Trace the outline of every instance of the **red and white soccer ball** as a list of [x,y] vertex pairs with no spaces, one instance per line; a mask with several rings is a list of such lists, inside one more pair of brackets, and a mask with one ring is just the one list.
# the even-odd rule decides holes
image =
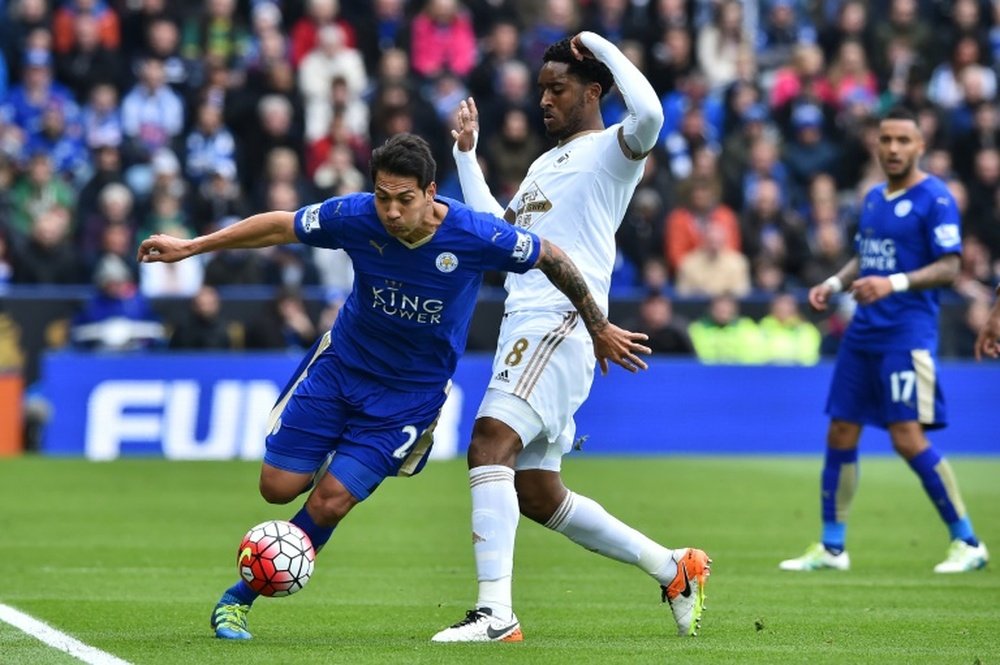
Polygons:
[[237,565],[240,576],[253,590],[265,596],[277,597],[290,595],[302,589],[310,579],[314,569],[315,551],[307,534],[294,524],[280,520],[270,520],[257,525],[250,529],[241,542],[237,555]]

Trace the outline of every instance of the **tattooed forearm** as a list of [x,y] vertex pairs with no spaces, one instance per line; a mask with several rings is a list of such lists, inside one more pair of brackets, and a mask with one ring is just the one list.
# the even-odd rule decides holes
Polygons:
[[836,275],[842,282],[845,288],[849,287],[858,276],[860,263],[858,257],[853,257]]
[[592,335],[608,325],[608,321],[591,294],[581,273],[569,257],[557,246],[543,239],[539,257],[535,267],[541,270],[553,284],[569,299],[580,314],[583,322]]
[[932,288],[951,284],[958,277],[961,266],[961,260],[958,254],[948,254],[925,266],[908,274],[911,290],[918,289]]

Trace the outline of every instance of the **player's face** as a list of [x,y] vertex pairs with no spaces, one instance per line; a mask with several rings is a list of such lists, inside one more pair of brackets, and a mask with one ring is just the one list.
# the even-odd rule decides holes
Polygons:
[[544,63],[538,77],[538,85],[541,96],[540,101],[546,133],[550,138],[561,140],[579,132],[583,126],[587,87],[578,79],[569,73],[567,63],[551,62]]
[[892,179],[899,179],[907,177],[916,167],[918,160],[924,151],[924,141],[916,124],[910,120],[900,119],[887,119],[880,122],[878,144],[878,156],[880,164],[887,176]]
[[416,234],[423,224],[424,219],[433,203],[435,186],[432,182],[425,191],[420,188],[416,178],[411,176],[401,176],[380,172],[375,177],[375,205],[378,218],[391,236],[406,240]]

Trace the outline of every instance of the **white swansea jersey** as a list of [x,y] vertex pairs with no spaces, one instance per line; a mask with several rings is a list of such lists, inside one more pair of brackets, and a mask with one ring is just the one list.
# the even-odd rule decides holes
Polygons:
[[[600,308],[607,314],[609,288],[616,250],[614,237],[641,176],[645,160],[630,160],[623,153],[618,141],[619,123],[603,130],[584,134],[541,155],[531,166],[505,212],[506,220],[555,244],[568,254],[583,275],[588,287]],[[538,269],[522,274],[508,273],[504,287],[508,292],[505,308],[507,312],[538,310],[555,311],[574,310],[573,305]]]

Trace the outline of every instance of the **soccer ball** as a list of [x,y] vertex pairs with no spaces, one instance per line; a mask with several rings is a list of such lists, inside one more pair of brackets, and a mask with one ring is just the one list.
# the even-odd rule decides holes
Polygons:
[[277,597],[290,595],[302,589],[311,577],[314,567],[315,551],[307,534],[294,524],[280,520],[270,520],[257,525],[249,530],[240,544],[237,556],[237,565],[240,576],[253,590],[265,596]]

